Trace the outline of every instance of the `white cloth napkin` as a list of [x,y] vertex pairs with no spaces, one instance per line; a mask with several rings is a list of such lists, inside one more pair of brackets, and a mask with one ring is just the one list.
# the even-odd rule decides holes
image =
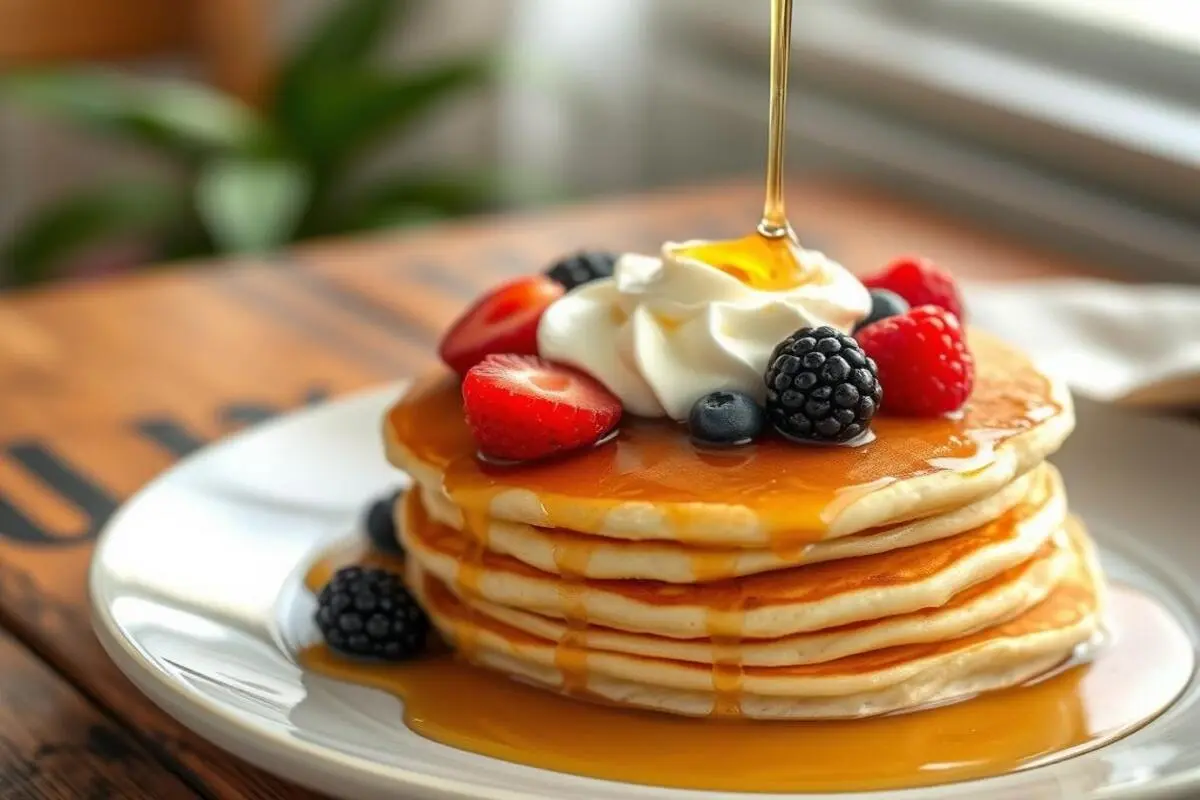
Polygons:
[[1026,350],[1042,367],[1064,378],[1075,392],[1097,400],[1147,408],[1175,409],[1200,408],[1200,288],[1171,285],[1131,285],[1089,280],[1058,280],[1007,284],[974,283],[965,289],[971,324],[994,333]]

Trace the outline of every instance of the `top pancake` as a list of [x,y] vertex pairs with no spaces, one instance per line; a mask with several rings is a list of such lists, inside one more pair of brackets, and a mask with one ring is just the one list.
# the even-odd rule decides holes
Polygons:
[[430,491],[441,492],[471,520],[484,524],[488,518],[634,540],[655,539],[707,545],[760,548],[839,537],[960,507],[995,492],[1055,452],[1074,426],[1073,409],[1066,389],[1037,370],[1021,352],[985,334],[972,332],[969,339],[978,365],[974,394],[957,418],[909,419],[882,415],[873,422],[875,440],[860,447],[805,447],[768,436],[755,445],[726,451],[705,451],[692,446],[683,427],[668,421],[626,417],[615,441],[551,461],[499,467],[481,461],[463,416],[458,381],[440,374],[413,388],[387,415],[384,427],[388,458]]

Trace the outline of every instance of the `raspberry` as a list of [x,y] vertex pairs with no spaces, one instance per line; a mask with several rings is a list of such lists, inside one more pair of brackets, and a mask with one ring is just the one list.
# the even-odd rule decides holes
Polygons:
[[430,620],[397,576],[384,570],[347,567],[338,571],[320,593],[315,621],[329,648],[343,655],[359,658],[393,661],[405,660],[419,654],[425,646],[430,627]]
[[561,285],[568,291],[590,282],[613,275],[615,263],[618,257],[614,252],[584,251],[561,259],[546,270],[545,275]]
[[483,454],[497,459],[519,461],[538,459],[594,444],[615,428],[621,418],[622,408],[618,399],[592,377],[573,369],[528,356],[493,355],[468,371],[462,387],[466,419]]
[[885,289],[894,292],[905,300],[914,308],[924,305],[933,305],[954,313],[961,321],[966,322],[964,301],[953,276],[927,259],[914,257],[895,260],[880,272],[863,280],[863,284],[870,289]]
[[961,325],[955,315],[933,305],[925,305],[898,316],[886,318],[859,331],[857,338],[863,348],[876,362],[880,381],[885,391],[884,411],[891,414],[926,417],[939,416],[960,409],[968,399],[974,384],[974,359],[967,346]]
[[784,436],[796,439],[831,442],[845,442],[855,439],[865,432],[879,405],[882,394],[876,376],[875,365],[854,339],[830,326],[800,329],[778,345],[769,360],[765,380],[767,387],[766,411],[769,422]]

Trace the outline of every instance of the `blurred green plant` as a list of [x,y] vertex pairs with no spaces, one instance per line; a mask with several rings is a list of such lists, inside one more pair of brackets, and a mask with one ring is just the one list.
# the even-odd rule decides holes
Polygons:
[[273,97],[261,112],[204,85],[77,70],[14,74],[0,79],[0,97],[90,130],[155,150],[179,168],[184,181],[123,180],[90,187],[39,210],[0,251],[0,262],[12,284],[29,284],[56,277],[70,258],[106,242],[136,237],[152,242],[157,259],[169,260],[221,253],[260,252],[299,239],[440,218],[487,208],[497,198],[495,177],[435,171],[406,171],[363,185],[354,185],[355,169],[377,144],[406,134],[445,100],[485,83],[493,71],[487,56],[471,55],[404,72],[377,66],[372,58],[382,36],[411,12],[415,0],[340,0],[280,69]]

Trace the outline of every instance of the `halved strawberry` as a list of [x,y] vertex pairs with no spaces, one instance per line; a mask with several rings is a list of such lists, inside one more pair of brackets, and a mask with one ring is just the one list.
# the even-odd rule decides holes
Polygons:
[[541,275],[521,278],[502,285],[480,299],[456,320],[444,337],[439,349],[440,358],[461,376],[488,355],[498,353],[537,354],[537,329],[542,314],[549,305],[564,293],[563,286]]
[[494,458],[519,461],[542,458],[593,444],[614,429],[623,414],[620,401],[595,379],[579,371],[534,357],[506,354],[489,356],[468,371],[462,386],[465,415],[481,451]]

